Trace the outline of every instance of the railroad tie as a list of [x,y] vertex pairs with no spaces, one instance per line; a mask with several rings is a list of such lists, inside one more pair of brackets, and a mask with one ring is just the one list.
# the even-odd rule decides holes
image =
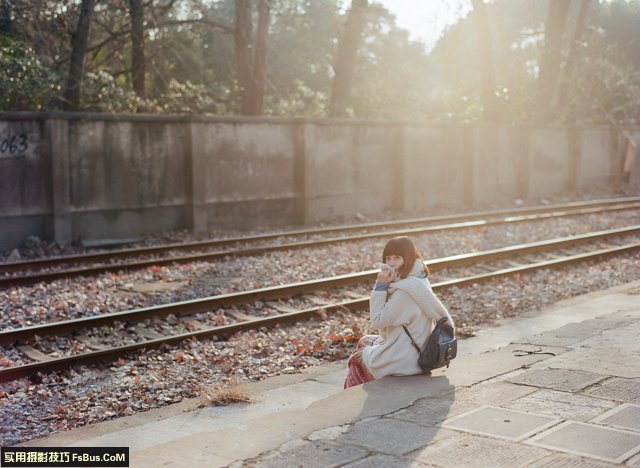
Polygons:
[[309,299],[315,304],[321,306],[330,304],[328,303],[330,302],[326,299],[315,296],[311,296]]
[[285,314],[298,312],[298,310],[291,307],[269,302],[267,302],[267,305],[275,309],[279,312]]
[[[344,292],[344,295],[353,299],[360,299],[364,296],[363,295],[354,291],[352,291],[348,290]],[[327,304],[326,300],[325,303],[322,305],[326,305]]]
[[187,330],[191,331],[195,331],[200,330],[206,328],[204,324],[197,320],[189,317],[181,317],[181,321],[187,326]]
[[230,310],[229,311],[225,311],[226,315],[227,315],[231,317],[238,322],[244,322],[254,320],[256,317],[251,316],[238,311]]
[[29,345],[17,345],[16,348],[31,360],[41,362],[54,360],[55,358],[46,354],[45,354]]
[[144,325],[139,324],[134,327],[136,328],[135,329],[136,333],[145,338],[151,340],[163,338],[164,336],[154,330],[145,327]]
[[77,335],[76,339],[87,346],[89,348],[95,350],[102,350],[107,349],[107,346],[106,346],[98,341],[94,338],[91,337],[86,334],[82,334],[78,336]]

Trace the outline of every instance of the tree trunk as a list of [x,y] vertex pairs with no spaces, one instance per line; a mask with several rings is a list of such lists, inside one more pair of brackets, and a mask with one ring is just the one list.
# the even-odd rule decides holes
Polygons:
[[236,68],[236,76],[242,95],[242,113],[247,115],[249,108],[249,96],[252,82],[251,69],[252,31],[251,6],[251,0],[235,0],[235,29],[234,33]]
[[5,34],[8,36],[13,36],[12,15],[11,8],[9,2],[3,1],[0,5],[0,34]]
[[87,49],[92,14],[94,6],[94,0],[82,0],[76,32],[72,34],[72,50],[66,91],[65,92],[63,106],[64,110],[78,110],[80,102],[82,80],[84,72],[84,62]]
[[484,116],[485,120],[492,121],[496,120],[498,116],[498,112],[497,101],[495,93],[496,89],[495,66],[492,48],[491,35],[486,7],[483,0],[472,0],[474,19],[476,26],[478,38],[481,63],[482,77],[482,98],[484,110]]
[[142,97],[146,97],[145,74],[146,67],[145,62],[144,17],[144,8],[142,0],[129,0],[130,14],[132,26],[132,31],[131,46],[132,50],[131,61],[131,73],[133,89],[138,96]]
[[270,12],[272,0],[258,0],[258,21],[256,33],[256,40],[252,73],[252,81],[249,96],[248,110],[247,115],[261,115],[263,110],[264,93],[266,80],[266,64],[269,24],[270,20]]
[[571,46],[565,63],[559,88],[555,101],[560,105],[565,105],[569,96],[569,88],[574,79],[574,75],[577,63],[577,59],[582,45],[582,41],[586,28],[588,15],[592,0],[581,0],[580,10],[578,16]]
[[368,6],[368,0],[352,0],[351,8],[349,12],[343,33],[338,44],[334,66],[335,75],[333,80],[329,108],[329,116],[334,117],[345,117],[351,93],[357,53],[360,43],[361,38],[366,22],[366,13]]
[[570,0],[551,0],[549,3],[548,14],[545,25],[544,48],[540,64],[539,79],[539,103],[540,109],[547,109],[554,94],[560,72],[562,40],[568,9],[570,4]]

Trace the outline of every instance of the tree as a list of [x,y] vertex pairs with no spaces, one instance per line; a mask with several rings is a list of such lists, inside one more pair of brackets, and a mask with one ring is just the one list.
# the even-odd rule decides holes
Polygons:
[[422,43],[410,40],[407,31],[398,27],[394,16],[379,4],[373,3],[368,7],[366,24],[361,37],[361,45],[358,52],[359,59],[355,63],[352,92],[350,96],[349,107],[350,112],[354,117],[406,121],[420,121],[429,119],[438,114],[434,112],[433,97],[436,86],[433,80],[434,69]]
[[13,31],[11,13],[9,2],[4,1],[0,3],[0,34],[12,35]]
[[276,115],[293,115],[322,117],[327,115],[327,104],[332,81],[331,66],[338,34],[338,24],[340,16],[336,0],[279,0],[273,4],[272,16],[273,18],[269,41],[270,52],[268,58],[269,80],[269,97],[265,105],[265,112]]
[[576,70],[581,49],[583,49],[583,40],[587,24],[588,13],[591,6],[592,0],[581,0],[580,4],[580,8],[575,28],[572,43],[571,41],[569,52],[563,68],[560,80],[560,84],[557,89],[558,90],[554,99],[558,107],[562,107],[566,103],[569,96],[569,88],[574,79],[574,74]]
[[266,69],[267,47],[270,18],[271,0],[258,0],[258,21],[256,33],[256,42],[254,50],[253,64],[251,72],[251,82],[248,97],[243,98],[247,101],[245,114],[252,115],[261,115],[263,110],[263,106],[265,86],[267,71]]
[[[394,16],[378,3],[359,0],[282,0],[267,2],[244,0],[94,0],[87,40],[78,110],[117,113],[147,112],[156,113],[248,114],[252,102],[252,114],[315,116],[335,115],[396,120],[471,122],[492,119],[495,104],[496,120],[561,122],[638,124],[640,118],[640,43],[637,39],[637,26],[640,22],[640,3],[621,0],[572,2],[564,14],[558,6],[565,0],[475,0],[473,12],[447,28],[431,52],[410,39],[408,32],[398,27]],[[56,110],[64,107],[73,54],[77,58],[82,18],[82,0],[0,0],[0,109],[5,110]],[[554,82],[549,75],[556,71],[552,94],[541,96],[542,83]],[[352,24],[366,7],[359,36]],[[564,32],[555,34],[556,61],[549,59],[554,33],[560,29]],[[493,67],[487,53],[468,53],[479,48],[492,53]],[[134,21],[136,1],[142,8]],[[486,10],[486,24],[478,14]]]
[[368,6],[368,0],[352,0],[351,8],[348,14],[344,29],[337,47],[336,56],[333,68],[335,73],[332,86],[329,107],[329,116],[334,117],[343,117],[347,115],[347,109],[352,90],[354,70],[356,59],[361,37],[366,21],[366,14]]
[[561,66],[562,39],[567,15],[570,4],[570,0],[551,0],[549,2],[547,18],[545,23],[544,42],[544,48],[540,62],[538,84],[538,100],[539,110],[548,109],[555,93]]
[[8,36],[0,36],[0,111],[35,111],[45,110],[47,105],[57,97],[56,91],[62,87],[63,81],[56,71],[44,65],[31,46],[22,42],[17,41]]
[[129,9],[131,20],[131,76],[133,88],[137,95],[144,98],[146,96],[145,75],[145,51],[144,8],[141,0],[129,0]]
[[263,107],[265,82],[266,82],[267,64],[268,35],[270,22],[271,0],[258,0],[258,20],[256,33],[255,46],[253,42],[252,4],[250,0],[235,0],[235,28],[234,35],[236,59],[236,77],[242,93],[242,99],[241,110],[244,115],[261,115]]
[[495,93],[496,89],[496,85],[495,68],[493,56],[491,36],[488,17],[485,5],[483,0],[472,0],[474,18],[476,26],[478,38],[478,46],[481,59],[482,81],[482,98],[484,110],[484,118],[491,121],[496,120],[498,114],[497,101]]
[[249,101],[248,97],[251,89],[252,81],[251,60],[253,28],[251,16],[251,0],[235,0],[235,27],[234,34],[235,50],[236,72],[236,78],[242,94],[242,113],[247,114],[249,110]]
[[638,125],[640,121],[640,56],[640,43],[637,38],[637,26],[640,22],[640,3],[621,0],[613,0],[609,2],[592,2],[589,17],[589,25],[585,29],[571,84],[568,88],[568,100],[563,117],[564,121],[584,123],[604,123],[612,125]]
[[84,72],[84,64],[88,43],[91,21],[94,5],[94,0],[82,0],[78,22],[78,25],[75,32],[72,36],[72,50],[67,82],[67,86],[64,98],[63,108],[66,110],[78,110],[80,101],[82,80]]

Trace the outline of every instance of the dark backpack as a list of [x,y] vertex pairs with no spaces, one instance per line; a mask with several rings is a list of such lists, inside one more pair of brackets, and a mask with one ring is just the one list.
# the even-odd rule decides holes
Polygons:
[[437,322],[434,328],[421,350],[417,345],[410,334],[406,326],[402,325],[404,330],[409,337],[413,345],[419,353],[418,363],[423,372],[427,372],[440,367],[449,366],[450,361],[456,357],[457,353],[457,343],[453,326],[447,317],[442,317]]

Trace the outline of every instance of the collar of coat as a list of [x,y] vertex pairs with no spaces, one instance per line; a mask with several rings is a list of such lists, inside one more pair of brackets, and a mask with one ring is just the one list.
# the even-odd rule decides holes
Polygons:
[[431,289],[424,273],[424,263],[417,258],[408,276],[391,283],[389,287],[388,293],[391,294],[397,289],[404,291],[411,297],[423,312],[429,316],[433,316],[431,294]]

